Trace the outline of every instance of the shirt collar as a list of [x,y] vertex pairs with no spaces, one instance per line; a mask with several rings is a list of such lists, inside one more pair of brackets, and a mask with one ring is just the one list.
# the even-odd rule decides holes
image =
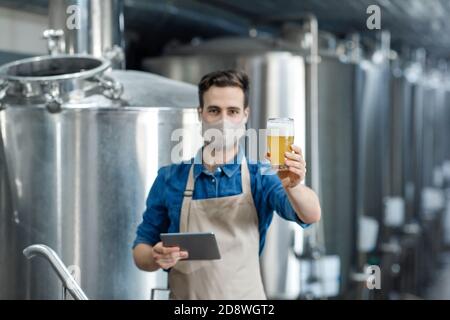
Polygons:
[[[233,176],[240,167],[244,154],[243,149],[239,145],[238,152],[234,158],[228,162],[218,167],[229,177]],[[193,174],[195,179],[197,179],[199,175],[203,172],[207,174],[212,174],[208,170],[203,164],[202,159],[202,154],[203,148],[200,148],[196,154],[194,158],[194,163]]]

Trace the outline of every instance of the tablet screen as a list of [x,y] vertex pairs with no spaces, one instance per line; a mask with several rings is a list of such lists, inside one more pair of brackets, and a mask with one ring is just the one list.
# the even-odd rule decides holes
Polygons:
[[215,236],[213,232],[203,232],[201,233],[162,233],[160,234],[162,242],[164,247],[172,247],[177,246],[183,251],[188,251],[188,258],[183,260],[215,260],[221,258],[219,250]]

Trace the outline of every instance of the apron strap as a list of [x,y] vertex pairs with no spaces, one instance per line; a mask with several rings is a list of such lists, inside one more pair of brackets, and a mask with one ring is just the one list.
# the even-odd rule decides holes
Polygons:
[[193,172],[194,164],[192,164],[188,175],[188,179],[184,193],[184,197],[190,197],[192,198],[194,186],[194,177]]
[[243,194],[247,194],[251,193],[251,183],[250,174],[246,158],[245,156],[242,157],[241,168],[241,178],[242,192]]

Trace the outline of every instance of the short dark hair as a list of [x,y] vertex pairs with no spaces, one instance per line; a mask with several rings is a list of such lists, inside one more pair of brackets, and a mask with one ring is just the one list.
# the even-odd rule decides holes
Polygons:
[[198,92],[199,96],[200,108],[203,108],[203,102],[204,104],[203,96],[206,91],[213,86],[222,87],[238,87],[242,89],[244,93],[244,108],[248,107],[249,101],[249,79],[246,73],[242,71],[234,70],[218,70],[204,75],[198,85]]

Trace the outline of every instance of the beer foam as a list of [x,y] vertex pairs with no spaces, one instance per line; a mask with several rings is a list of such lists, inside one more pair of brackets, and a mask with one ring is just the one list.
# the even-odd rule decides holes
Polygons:
[[293,120],[289,118],[282,118],[278,119],[270,119],[267,123],[267,133],[268,135],[277,136],[294,136],[294,129]]

